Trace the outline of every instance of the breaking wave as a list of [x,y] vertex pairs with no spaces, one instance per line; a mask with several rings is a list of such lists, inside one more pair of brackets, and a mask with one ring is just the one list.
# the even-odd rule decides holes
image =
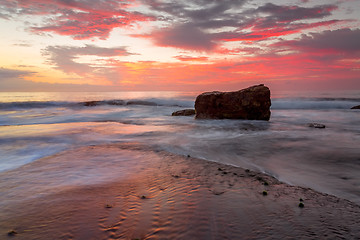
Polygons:
[[285,98],[283,99],[273,99],[271,108],[274,109],[289,109],[287,110],[294,109],[315,109],[319,110],[324,109],[349,109],[354,106],[360,104],[360,98],[303,98],[295,99]]
[[170,99],[157,99],[153,98],[151,99],[140,99],[124,100],[120,99],[108,100],[101,100],[77,102],[57,101],[37,101],[15,102],[0,102],[0,109],[3,110],[29,109],[36,108],[51,108],[55,107],[72,108],[86,107],[109,106],[155,106],[178,107],[193,107],[194,104],[193,101]]

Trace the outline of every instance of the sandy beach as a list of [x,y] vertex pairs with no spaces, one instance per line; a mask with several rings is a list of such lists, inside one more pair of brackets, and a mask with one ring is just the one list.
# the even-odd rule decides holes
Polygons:
[[[114,144],[108,145],[77,148],[48,157],[0,175],[1,206],[0,223],[1,239],[162,239],[360,239],[360,207],[352,202],[304,188],[286,185],[269,176],[240,168],[220,164],[186,156],[180,156],[160,151],[154,151],[138,144]],[[61,167],[57,166],[49,175],[74,169],[80,164],[88,164],[92,161],[116,157],[120,159],[117,179],[106,179],[96,184],[68,185],[59,185],[41,173],[41,166],[46,163],[48,169],[61,161]],[[18,191],[14,194],[14,188],[22,188]],[[299,207],[300,201],[304,204],[303,208]],[[68,177],[73,177],[70,170]],[[115,166],[104,166],[109,169]]]

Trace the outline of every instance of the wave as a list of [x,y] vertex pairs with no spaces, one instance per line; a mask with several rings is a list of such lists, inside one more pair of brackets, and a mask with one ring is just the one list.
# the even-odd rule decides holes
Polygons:
[[272,99],[272,104],[271,109],[280,109],[284,110],[297,109],[311,110],[312,109],[316,110],[337,109],[349,109],[354,106],[360,104],[360,98],[304,98],[298,99],[300,98],[294,99],[286,98],[284,99]]
[[170,99],[154,99],[138,99],[124,100],[120,99],[108,100],[101,100],[87,101],[77,102],[55,101],[35,101],[13,102],[0,102],[0,110],[14,110],[21,109],[44,108],[57,108],[61,107],[66,108],[92,107],[105,106],[154,106],[177,107],[193,107],[193,101]]

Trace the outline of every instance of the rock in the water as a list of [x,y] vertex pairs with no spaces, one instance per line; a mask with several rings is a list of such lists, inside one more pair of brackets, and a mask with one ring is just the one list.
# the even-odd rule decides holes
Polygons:
[[158,106],[158,104],[154,102],[147,101],[137,100],[131,100],[127,102],[126,105],[136,105],[151,106]]
[[199,119],[238,119],[261,120],[269,120],[271,112],[270,111],[271,102],[270,97],[270,89],[262,84],[234,92],[211,92],[203,93],[197,97],[195,102],[196,118]]
[[85,105],[83,106],[90,106],[90,107],[99,105],[100,102],[98,101],[90,101],[82,103]]
[[195,110],[193,109],[186,109],[178,111],[172,113],[172,116],[190,116],[195,115]]
[[352,109],[360,109],[360,105],[358,105],[351,108]]
[[324,128],[327,127],[323,124],[315,123],[310,123],[309,122],[308,127],[317,128]]

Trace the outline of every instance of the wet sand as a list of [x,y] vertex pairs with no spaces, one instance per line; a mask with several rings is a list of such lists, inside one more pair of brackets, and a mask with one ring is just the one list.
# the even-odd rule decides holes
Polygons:
[[[155,151],[136,145],[118,145],[84,147],[64,152],[37,161],[15,170],[0,174],[0,239],[226,239],[360,239],[360,207],[352,202],[304,188],[291,186],[280,182],[269,176],[239,168],[193,158],[180,156],[160,151]],[[65,172],[95,160],[104,159],[105,167],[111,169],[112,165],[106,166],[106,159],[115,158],[126,159],[118,162],[119,176],[93,184],[58,185],[53,183],[61,178],[53,180],[42,173],[44,165],[50,173],[53,165],[57,173]],[[300,202],[304,204],[303,208],[298,207]],[[137,163],[133,164],[135,155]]]

